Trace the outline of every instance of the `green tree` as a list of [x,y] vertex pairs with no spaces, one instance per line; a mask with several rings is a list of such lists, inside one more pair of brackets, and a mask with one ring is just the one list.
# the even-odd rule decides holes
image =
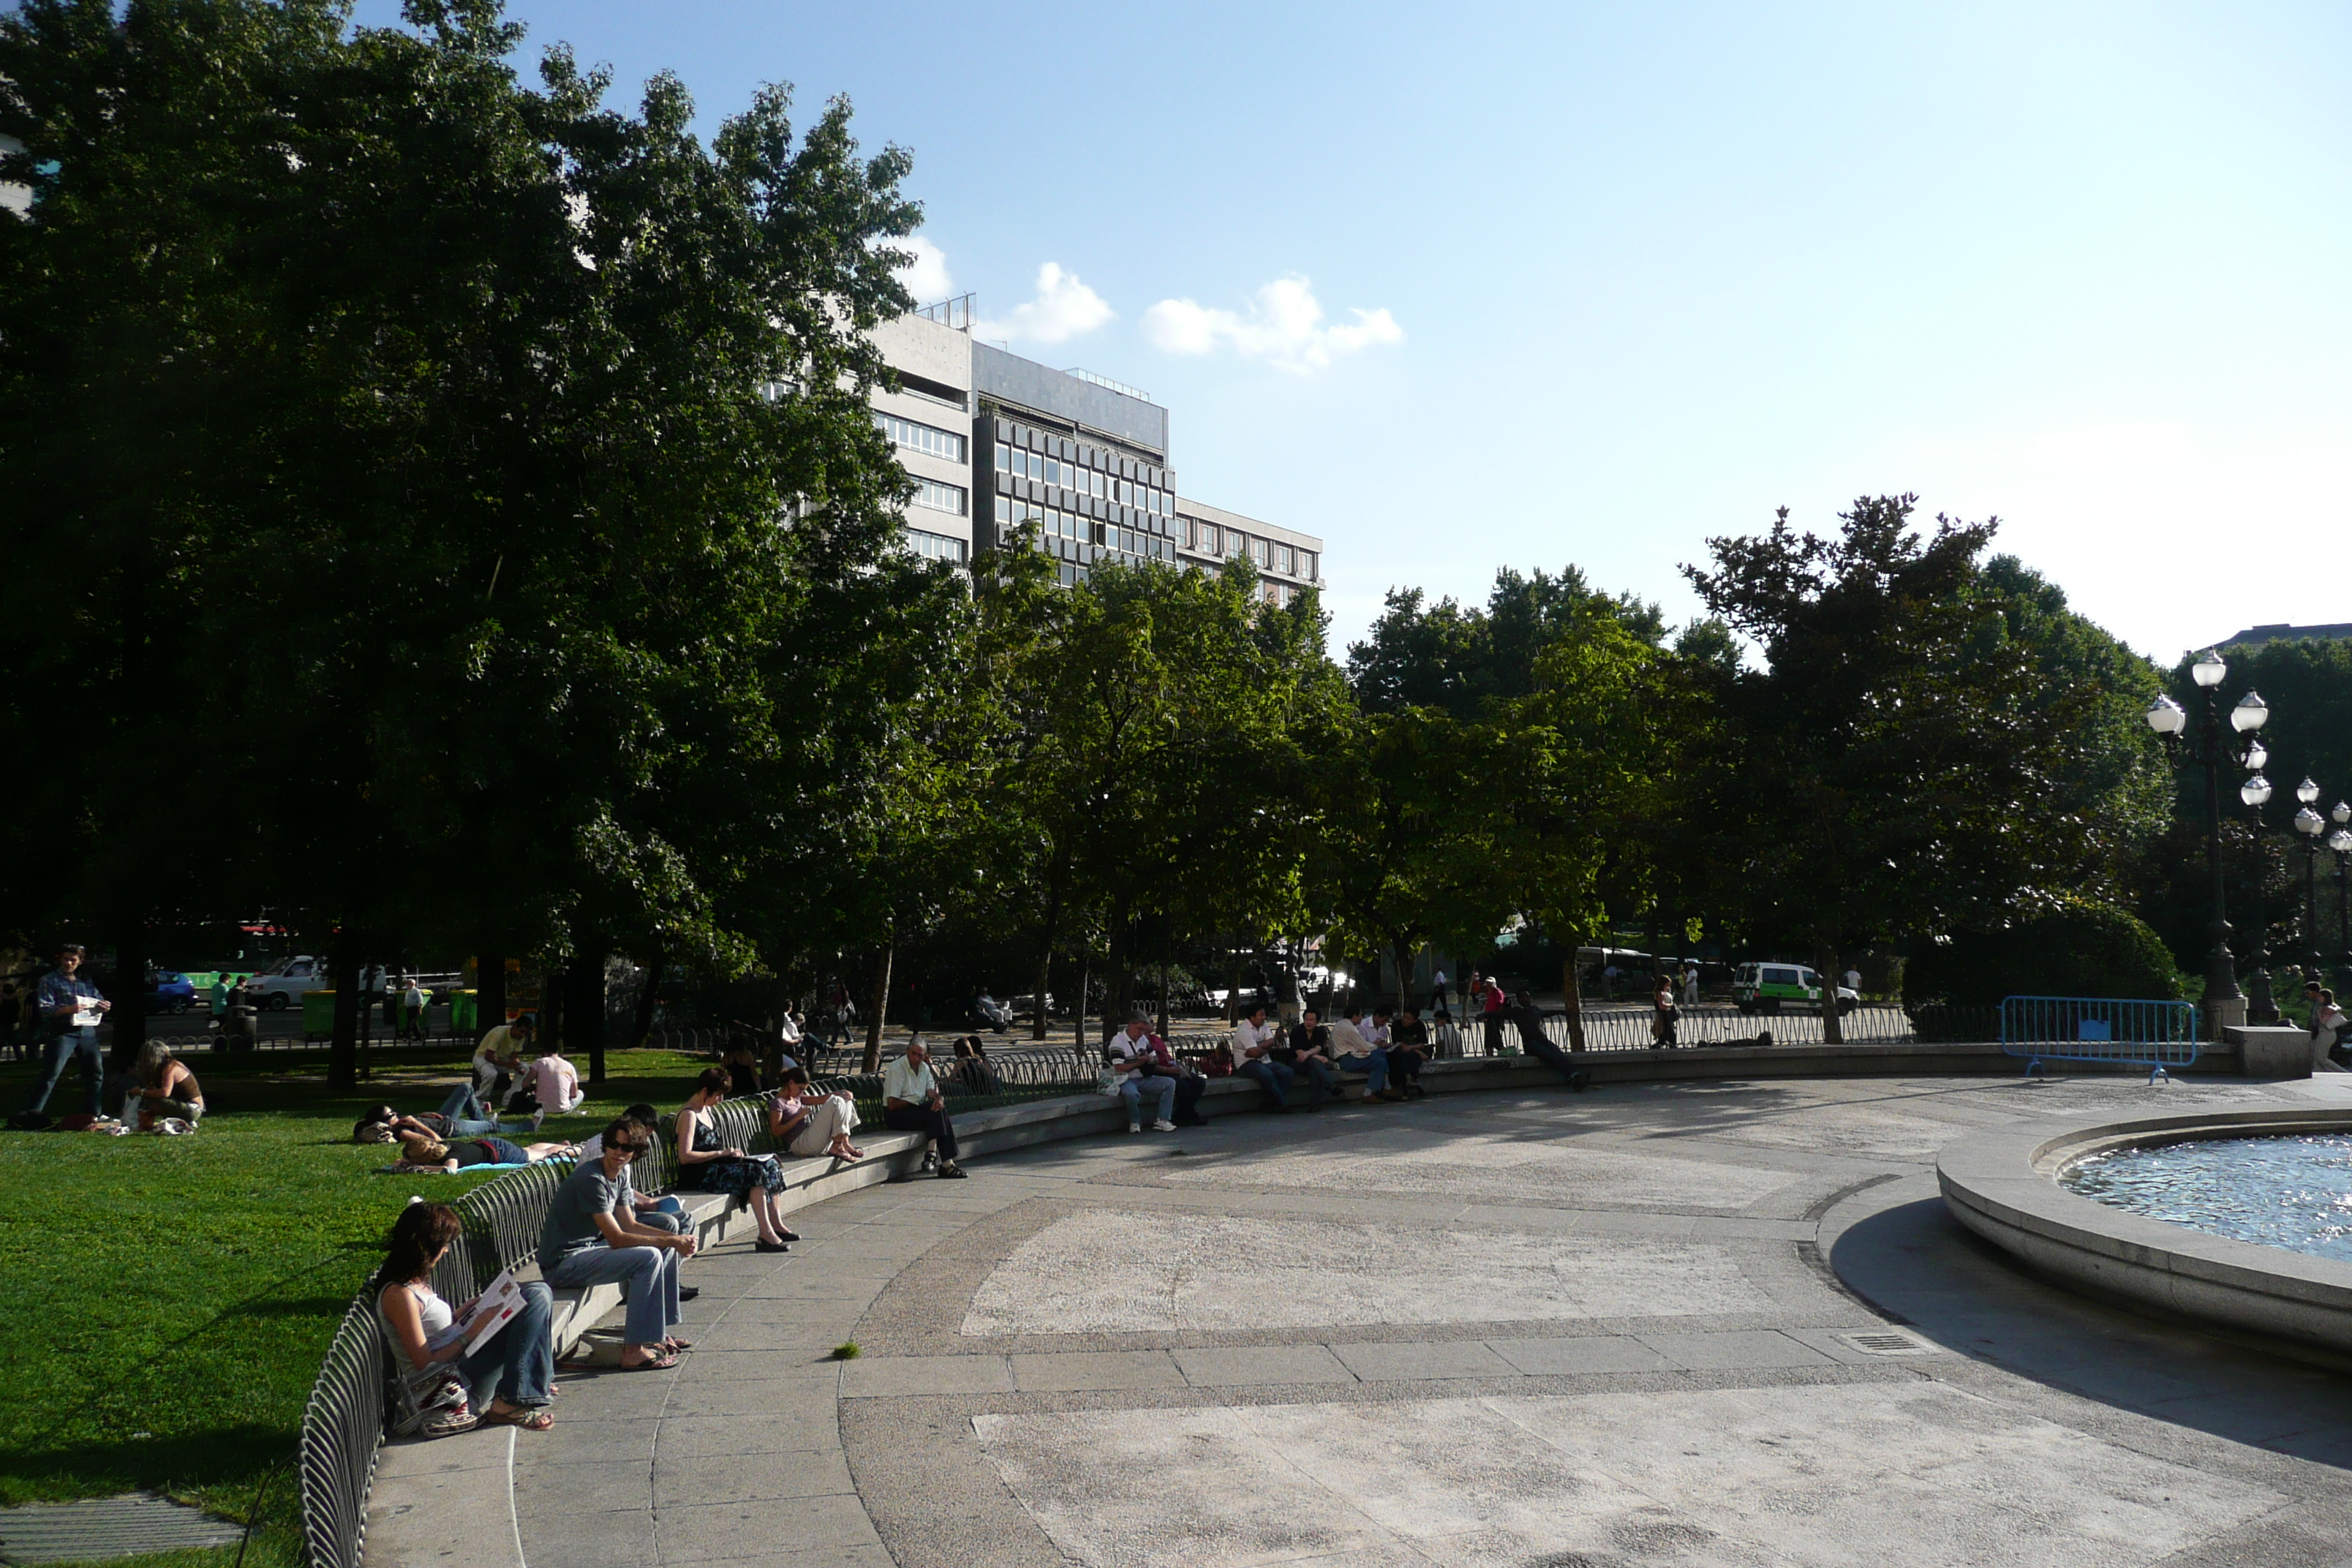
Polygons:
[[[1723,727],[1711,755],[1706,802],[1726,899],[1739,901],[1753,927],[1804,940],[1822,973],[1837,974],[1842,946],[1897,932],[1930,937],[1958,928],[1997,930],[2113,875],[2116,839],[2083,807],[2103,775],[2084,760],[2083,735],[2117,710],[2117,675],[2070,661],[2047,611],[1989,573],[1979,558],[1997,526],[1938,520],[1925,540],[1912,532],[1913,496],[1860,499],[1832,538],[1793,531],[1784,508],[1768,534],[1710,540],[1714,569],[1685,568],[1711,613],[1761,647],[1764,668],[1717,678]],[[1839,1037],[1833,1008],[1825,1018],[1825,1036]]]

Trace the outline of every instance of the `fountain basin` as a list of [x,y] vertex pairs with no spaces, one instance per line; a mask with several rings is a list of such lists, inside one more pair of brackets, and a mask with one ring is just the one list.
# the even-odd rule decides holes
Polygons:
[[2210,1328],[2277,1352],[2332,1365],[2352,1366],[2352,1262],[2217,1235],[2110,1206],[2060,1185],[2060,1173],[2084,1158],[2121,1149],[2218,1139],[2352,1134],[2352,1110],[2282,1109],[2122,1119],[2107,1118],[1965,1137],[1939,1152],[1937,1174],[1947,1207],[1958,1221],[2053,1282],[2140,1310]]

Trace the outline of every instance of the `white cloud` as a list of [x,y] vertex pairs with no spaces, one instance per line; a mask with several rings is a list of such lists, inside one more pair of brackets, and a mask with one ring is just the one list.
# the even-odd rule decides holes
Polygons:
[[1351,310],[1352,321],[1326,325],[1325,312],[1305,275],[1291,275],[1259,288],[1244,312],[1205,307],[1192,299],[1164,300],[1147,309],[1141,321],[1147,337],[1164,353],[1202,355],[1227,344],[1244,357],[1260,359],[1286,371],[1302,374],[1330,365],[1334,357],[1373,346],[1402,342],[1405,334],[1386,308]]
[[887,241],[889,248],[911,253],[915,260],[898,271],[897,276],[919,308],[949,299],[957,292],[943,251],[929,240],[919,236]]
[[1026,340],[1045,344],[1057,343],[1096,329],[1114,318],[1113,309],[1073,273],[1065,271],[1058,264],[1048,261],[1037,270],[1035,298],[1016,307],[1002,320],[975,321],[972,331],[982,339]]

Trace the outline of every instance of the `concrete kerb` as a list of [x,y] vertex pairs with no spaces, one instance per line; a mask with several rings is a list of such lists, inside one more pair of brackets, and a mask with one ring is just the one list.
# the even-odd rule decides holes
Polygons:
[[1958,1222],[2054,1283],[2132,1309],[2240,1337],[2250,1335],[2264,1349],[2331,1366],[2352,1367],[2352,1264],[2214,1236],[2110,1207],[2063,1189],[2056,1179],[2073,1162],[2114,1148],[2221,1138],[2352,1131],[2352,1110],[2292,1109],[2082,1122],[2070,1127],[1979,1134],[1949,1145],[1937,1155],[1937,1182],[1947,1207]]
[[[371,1496],[364,1562],[374,1568],[445,1557],[450,1542],[465,1542],[488,1568],[522,1568],[511,1491],[512,1429],[498,1428],[447,1438],[389,1443]],[[2011,1073],[2016,1063],[1995,1044],[1862,1044],[1712,1047],[1584,1053],[1574,1059],[1599,1086],[1664,1079]],[[964,1152],[982,1154],[1121,1130],[1127,1118],[1123,1103],[1097,1094],[1080,1093],[958,1115],[955,1124]],[[786,1162],[778,1208],[788,1214],[863,1188],[915,1175],[925,1142],[919,1134],[878,1132],[863,1140],[869,1157],[848,1166],[826,1158]],[[1432,1094],[1528,1090],[1559,1087],[1559,1078],[1539,1058],[1515,1055],[1433,1061],[1423,1068],[1423,1083]],[[553,1335],[559,1356],[570,1352],[622,1307],[618,1286],[557,1291]],[[744,1204],[716,1194],[683,1194],[706,1247],[724,1241],[751,1221]],[[1228,1113],[1255,1107],[1262,1094],[1255,1080],[1230,1077],[1208,1082],[1202,1103]],[[2234,1071],[2235,1051],[2220,1050],[2201,1058],[2200,1071]],[[2041,1187],[2070,1203],[2098,1208],[2035,1177]],[[1343,1080],[1340,1099],[1360,1093],[1361,1079]]]

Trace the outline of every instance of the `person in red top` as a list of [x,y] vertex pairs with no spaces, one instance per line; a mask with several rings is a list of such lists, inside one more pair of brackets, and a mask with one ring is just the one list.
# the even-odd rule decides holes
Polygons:
[[1475,982],[1481,989],[1481,1001],[1486,1051],[1489,1056],[1501,1054],[1503,1047],[1503,1027],[1507,1002],[1505,993],[1495,979],[1490,976]]

